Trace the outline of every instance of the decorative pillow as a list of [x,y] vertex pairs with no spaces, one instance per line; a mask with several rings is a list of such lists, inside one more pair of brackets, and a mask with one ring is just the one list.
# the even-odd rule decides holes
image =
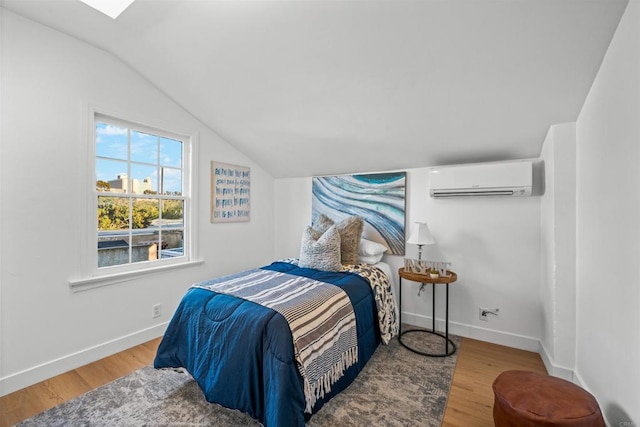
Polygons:
[[340,255],[340,235],[335,226],[329,228],[325,233],[321,234],[308,225],[303,233],[299,261],[299,266],[305,268],[311,268],[326,271],[341,271],[342,267]]
[[322,213],[316,220],[313,226],[314,229],[321,233],[335,224],[335,226],[339,232],[341,244],[341,260],[342,264],[358,264],[358,250],[364,224],[363,218],[356,216],[351,216],[343,220],[336,224],[329,218]]
[[323,214],[320,214],[316,219],[312,226],[313,228],[321,234],[327,231],[331,226],[335,225],[335,222],[330,218]]
[[387,247],[379,243],[362,238],[360,242],[359,249],[359,255],[364,256],[374,256],[381,255],[389,249]]
[[383,252],[379,254],[375,255],[359,255],[358,258],[359,263],[363,263],[372,265],[377,263],[381,261],[383,256]]

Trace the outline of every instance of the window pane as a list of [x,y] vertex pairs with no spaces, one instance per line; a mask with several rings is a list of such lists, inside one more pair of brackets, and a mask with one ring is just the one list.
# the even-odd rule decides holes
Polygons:
[[165,167],[161,167],[161,194],[170,195],[182,195],[182,172],[180,169],[176,169]]
[[132,194],[157,194],[158,191],[157,186],[158,179],[157,178],[157,167],[131,163],[131,179],[129,183],[129,189]]
[[133,199],[132,227],[133,229],[132,254],[132,262],[139,262],[159,259],[159,229],[157,221],[159,217],[159,201],[156,199]]
[[184,201],[180,200],[162,200],[162,218],[161,222],[162,238],[162,243],[161,258],[170,258],[184,255],[183,247],[184,243]]
[[119,161],[100,159],[96,159],[96,189],[99,191],[125,192],[128,184],[127,175],[127,163],[123,161]]
[[98,238],[98,267],[104,267],[129,263],[130,244],[129,225],[129,199],[118,197],[106,197],[100,196],[98,199],[97,218]]
[[127,146],[127,129],[112,125],[98,122],[96,124],[96,155],[102,157],[107,157],[117,159],[127,160],[127,155],[128,151]]
[[162,200],[162,223],[163,227],[179,225],[182,226],[184,215],[184,202],[181,200]]
[[[156,199],[133,199],[132,227],[134,229],[149,229],[152,225],[153,221],[159,219],[159,201]],[[143,233],[139,231],[138,235],[142,235]]]
[[98,231],[109,230],[128,230],[129,226],[129,198],[100,196],[98,197],[97,218]]
[[128,234],[125,236],[109,236],[114,232],[100,232],[98,242],[98,267],[105,267],[117,265],[128,264],[130,251],[129,238]]
[[131,161],[158,164],[158,138],[157,136],[137,131],[131,131]]
[[166,138],[160,138],[160,164],[166,166],[171,166],[179,168],[183,167],[182,166],[182,141],[175,140]]

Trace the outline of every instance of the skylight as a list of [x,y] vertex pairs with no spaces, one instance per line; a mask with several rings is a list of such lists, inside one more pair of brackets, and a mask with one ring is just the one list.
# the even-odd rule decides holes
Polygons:
[[106,15],[112,18],[112,19],[116,19],[124,10],[132,4],[134,0],[79,0]]

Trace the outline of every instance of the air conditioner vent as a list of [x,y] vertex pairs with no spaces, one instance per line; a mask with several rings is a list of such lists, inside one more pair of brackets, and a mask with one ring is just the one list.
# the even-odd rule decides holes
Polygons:
[[528,196],[532,195],[533,171],[533,163],[530,159],[522,161],[487,163],[437,167],[430,170],[429,175],[429,191],[432,198],[472,197],[484,196],[489,197],[499,197]]

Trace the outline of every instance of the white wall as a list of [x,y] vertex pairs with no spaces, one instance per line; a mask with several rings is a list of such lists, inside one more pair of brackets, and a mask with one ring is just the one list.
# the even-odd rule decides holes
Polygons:
[[298,257],[299,255],[302,232],[307,224],[308,226],[311,220],[312,200],[311,187],[312,189],[312,182],[311,178],[295,178],[293,179],[281,179],[275,180],[275,237],[274,248],[276,258]]
[[[534,351],[538,350],[541,325],[541,310],[539,288],[540,260],[539,237],[540,211],[540,197],[510,198],[488,198],[440,200],[431,199],[427,192],[427,168],[407,169],[407,188],[406,223],[409,227],[414,221],[427,221],[438,244],[424,248],[423,258],[451,261],[459,279],[450,289],[450,331],[456,334]],[[298,255],[300,239],[303,227],[311,222],[311,178],[276,180],[276,238],[276,254],[281,257]],[[417,284],[407,281],[403,286],[403,322],[430,327],[431,315],[431,292],[424,292],[417,298]],[[484,322],[479,320],[478,312],[479,306],[500,309],[500,317]],[[397,271],[403,264],[403,256],[385,256],[384,260],[393,267],[396,296],[398,283]],[[444,290],[439,288],[436,292],[436,320],[444,319]],[[417,258],[417,249],[409,244],[407,256]]]
[[640,309],[640,192],[638,188],[640,181],[640,26],[640,1],[631,0],[625,12],[577,121],[577,334],[576,373],[581,383],[596,396],[611,426],[640,426]]
[[[1,218],[2,252],[0,326],[0,394],[4,394],[160,335],[187,287],[193,282],[270,262],[274,256],[273,178],[195,119],[136,73],[106,52],[6,11],[2,9],[1,96]],[[84,161],[81,155],[83,145],[92,143],[85,139],[89,105],[120,113],[133,120],[174,131],[196,135],[199,142],[197,192],[200,257],[205,263],[199,266],[148,275],[128,282],[77,293],[70,292],[69,280],[79,278],[81,251],[85,231],[78,225],[83,223],[82,188]],[[209,223],[209,164],[212,159],[251,167],[252,178],[251,222],[213,225]],[[152,319],[151,306],[162,303],[162,318]]]
[[[2,173],[3,169],[2,164],[3,153],[2,146],[2,141],[4,125],[3,122],[4,112],[3,103],[4,99],[2,95],[3,91],[3,72],[4,74],[3,59],[1,53],[3,42],[3,35],[2,28],[0,28],[0,196],[3,192],[3,184]],[[2,233],[3,213],[4,209],[3,204],[2,197],[0,197],[0,311],[2,307],[2,259],[3,237]],[[3,346],[3,341],[2,337],[4,329],[1,312],[0,314],[0,378],[2,377],[3,355],[1,350]],[[0,7],[0,25],[3,21],[4,9]],[[3,387],[0,381],[0,397],[2,394]]]
[[555,285],[555,259],[556,255],[555,226],[555,194],[554,176],[555,172],[554,143],[554,134],[552,126],[547,133],[541,152],[541,159],[544,163],[545,175],[545,193],[541,199],[540,246],[541,255],[540,294],[542,308],[541,343],[541,354],[546,355],[543,359],[548,366],[555,352],[555,321],[554,317],[556,309],[554,289]]
[[541,354],[549,373],[573,381],[573,370],[575,363],[576,303],[576,273],[575,268],[576,246],[576,162],[575,157],[576,147],[575,122],[551,126],[540,154],[545,166],[545,192],[541,199],[541,222],[540,226],[541,244],[541,277],[540,290],[543,310],[541,343],[542,349]]

